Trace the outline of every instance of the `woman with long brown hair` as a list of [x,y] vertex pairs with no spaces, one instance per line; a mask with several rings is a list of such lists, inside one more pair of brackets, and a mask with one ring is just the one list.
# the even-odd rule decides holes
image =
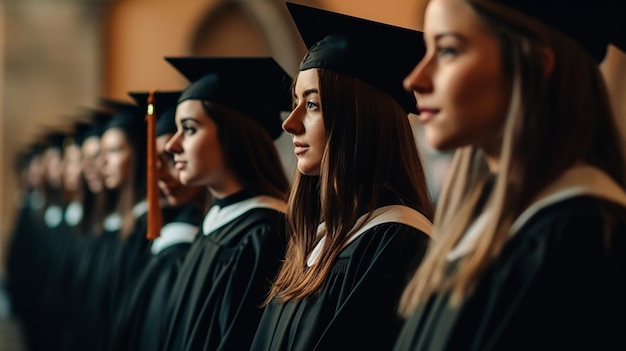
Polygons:
[[176,132],[166,145],[166,150],[172,154],[180,182],[186,185],[202,185],[210,192],[212,205],[205,217],[201,229],[178,273],[167,309],[166,324],[161,345],[161,350],[244,350],[248,348],[262,311],[261,304],[284,255],[285,245],[285,205],[289,183],[273,139],[281,135],[280,112],[289,109],[288,88],[292,78],[270,57],[213,58],[189,58],[167,58],[169,62],[192,82],[183,90],[176,107]]
[[288,224],[288,247],[285,260],[272,286],[265,311],[254,339],[252,350],[384,350],[390,347],[401,325],[396,310],[400,293],[420,261],[427,247],[434,208],[427,189],[426,179],[407,113],[415,111],[415,100],[402,89],[402,79],[421,56],[421,32],[405,29],[288,2],[288,8],[309,50],[302,62],[293,89],[293,110],[282,126],[291,135],[297,160],[297,170],[289,199]]

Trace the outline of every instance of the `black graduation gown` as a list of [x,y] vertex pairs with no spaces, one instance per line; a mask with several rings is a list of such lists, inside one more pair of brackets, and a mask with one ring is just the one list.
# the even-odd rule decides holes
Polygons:
[[76,262],[75,249],[75,241],[78,236],[76,228],[82,217],[82,206],[77,203],[69,203],[63,210],[63,220],[49,235],[49,241],[55,245],[49,245],[51,252],[42,293],[41,319],[45,336],[45,349],[50,350],[61,350],[65,349],[64,342],[70,321],[68,312],[73,302],[67,292],[67,287],[71,285]]
[[64,234],[63,217],[63,207],[58,189],[51,189],[48,194],[46,206],[43,212],[41,231],[37,244],[40,248],[30,253],[31,259],[36,260],[35,286],[33,287],[34,297],[29,303],[34,309],[35,313],[29,323],[32,333],[28,336],[31,340],[29,342],[30,348],[35,350],[46,349],[55,339],[53,332],[54,328],[49,326],[46,319],[54,303],[53,298],[53,290],[57,285],[50,281],[56,274],[55,268],[66,242]]
[[[465,350],[626,350],[626,205],[587,195],[583,195],[557,202],[541,209],[526,221],[505,245],[502,252],[477,283],[475,290],[458,306],[451,306],[447,294],[434,295],[425,304],[419,305],[405,323],[393,350]],[[458,260],[450,262],[451,270],[455,265]]]
[[7,291],[9,295],[13,317],[20,319],[26,314],[26,302],[23,298],[27,290],[29,283],[28,278],[32,277],[34,268],[29,256],[35,246],[36,234],[40,231],[34,228],[37,222],[33,221],[36,211],[33,201],[33,190],[24,196],[21,205],[16,214],[11,232],[10,240],[6,260],[6,279]]
[[[237,216],[224,222],[223,217],[210,220],[212,211],[208,213],[203,224],[204,235],[199,235],[194,242],[181,268],[169,302],[167,324],[160,350],[247,350],[262,312],[259,305],[267,294],[269,283],[275,275],[284,256],[285,244],[285,221],[284,212],[285,205],[281,200],[271,199],[272,203],[281,205],[269,208],[265,207],[249,207]],[[266,195],[234,203],[223,208],[224,212],[234,212],[259,199],[269,199]],[[213,206],[211,210],[215,210],[219,207]],[[217,222],[221,223],[215,228]]]
[[163,214],[164,226],[161,232],[161,236],[153,241],[152,254],[146,266],[142,272],[132,293],[128,297],[127,310],[121,314],[116,322],[113,345],[111,350],[129,350],[138,351],[143,350],[150,351],[158,349],[160,333],[163,329],[164,312],[178,272],[195,236],[198,232],[203,215],[201,209],[195,206],[184,206],[173,208],[163,208]]
[[67,312],[68,324],[66,328],[67,333],[63,337],[63,350],[80,350],[79,346],[82,328],[84,324],[84,309],[87,289],[92,277],[90,274],[93,256],[99,237],[94,236],[93,232],[90,230],[77,237],[73,249],[74,260],[75,264],[71,273],[71,282],[64,288],[64,292],[69,302]]
[[109,323],[113,324],[116,319],[125,314],[128,307],[128,300],[134,289],[138,280],[151,256],[149,251],[150,243],[146,236],[147,232],[147,214],[143,213],[137,218],[136,227],[128,238],[122,242],[117,253],[116,265],[114,269],[110,295],[109,306],[111,313]]
[[[87,264],[87,268],[76,281],[74,289],[76,301],[72,327],[75,337],[72,347],[75,350],[96,350],[99,345],[103,345],[104,341],[103,334],[108,331],[110,298],[115,271],[116,262],[121,244],[120,238],[118,234],[119,226],[106,226],[104,232],[93,239],[83,257],[82,263]],[[115,215],[107,217],[109,221]]]
[[46,200],[42,193],[36,190],[32,190],[27,195],[19,212],[13,227],[7,261],[7,283],[12,313],[21,326],[24,334],[25,343],[33,350],[39,349],[37,320],[39,316],[38,306],[39,296],[39,290],[44,274],[41,262],[45,255],[45,226],[43,222],[43,212]]
[[[396,314],[399,297],[408,280],[423,257],[429,240],[430,222],[422,216],[424,222],[419,227],[392,221],[377,224],[366,230],[346,247],[338,256],[319,294],[302,300],[281,304],[274,300],[266,308],[257,330],[251,350],[386,350],[390,348],[401,326],[401,321]],[[421,216],[418,212],[411,210],[413,215]]]
[[134,228],[125,240],[120,238],[119,243],[114,250],[110,264],[110,281],[108,286],[104,286],[104,290],[98,313],[99,323],[96,342],[92,350],[109,350],[115,339],[116,323],[127,311],[129,297],[136,285],[137,281],[150,257],[149,247],[151,242],[146,238],[147,230],[147,202],[143,201],[136,204],[133,208],[133,213],[136,218]]

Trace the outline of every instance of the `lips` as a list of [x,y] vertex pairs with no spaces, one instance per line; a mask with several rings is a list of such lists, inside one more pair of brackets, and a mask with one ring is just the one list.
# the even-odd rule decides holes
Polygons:
[[418,111],[419,111],[418,119],[421,123],[425,123],[429,121],[435,117],[439,112],[440,111],[439,109],[424,107],[419,107]]
[[294,147],[294,153],[297,155],[304,153],[308,148],[309,146],[310,145],[299,142],[295,142],[293,143]]
[[169,196],[175,193],[176,191],[176,187],[164,186],[165,187],[161,187],[162,192],[167,196]]

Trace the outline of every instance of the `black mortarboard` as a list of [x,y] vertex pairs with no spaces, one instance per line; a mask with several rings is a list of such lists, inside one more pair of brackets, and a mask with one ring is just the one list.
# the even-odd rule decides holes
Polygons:
[[64,146],[64,142],[66,137],[66,133],[62,131],[58,130],[52,130],[47,133],[46,138],[46,144],[47,148],[49,148],[63,150]]
[[425,54],[425,46],[421,32],[306,6],[287,2],[286,4],[304,42],[309,51],[300,64],[300,71],[315,68],[324,68],[360,79],[391,95],[408,112],[417,113],[415,97],[403,88],[402,82]]
[[104,109],[96,108],[84,108],[82,112],[84,119],[88,125],[81,135],[81,139],[80,143],[82,144],[83,141],[91,137],[100,137],[104,130],[104,128],[108,123],[112,117],[112,112]]
[[275,139],[282,134],[282,122],[279,112],[291,110],[291,95],[290,91],[292,79],[272,57],[185,57],[175,58],[169,57],[165,59],[185,76],[191,83],[182,93],[178,101],[180,102],[191,99],[209,101],[232,108],[255,120]]
[[626,14],[620,1],[608,1],[604,0],[586,1],[576,4],[559,0],[487,0],[496,2],[524,13],[569,36],[578,42],[597,62],[601,62],[605,57],[608,44],[613,44],[626,53]]
[[130,135],[145,135],[145,115],[138,105],[122,101],[103,98],[101,100],[102,106],[111,110],[112,117],[104,127],[104,131],[113,128],[118,128],[123,130]]
[[[176,132],[175,115],[176,107],[182,91],[155,91],[153,98],[154,113],[157,117],[156,132],[156,136],[160,136],[166,134]],[[144,112],[146,112],[149,92],[130,92],[129,94],[137,103]]]
[[73,131],[73,135],[74,143],[79,146],[81,146],[86,138],[89,137],[91,129],[93,129],[93,126],[89,123],[85,121],[79,121],[74,124]]
[[39,156],[42,154],[46,147],[45,142],[37,138],[38,140],[31,143],[28,148],[28,152],[31,157],[31,158]]

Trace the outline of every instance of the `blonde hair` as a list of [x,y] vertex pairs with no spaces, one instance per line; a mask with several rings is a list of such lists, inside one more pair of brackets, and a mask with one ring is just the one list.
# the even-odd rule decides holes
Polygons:
[[[483,153],[474,146],[462,147],[456,153],[438,204],[434,225],[434,240],[424,260],[404,292],[400,302],[400,315],[409,316],[416,306],[438,292],[450,293],[452,305],[458,304],[468,295],[487,268],[497,258],[506,242],[512,223],[546,185],[575,163],[581,161],[602,169],[620,185],[626,186],[626,168],[619,135],[617,131],[604,81],[596,62],[573,40],[525,16],[490,2],[467,1],[500,39],[503,67],[511,82],[510,102],[503,128],[503,136],[498,173],[495,177],[493,189],[486,189],[490,176]],[[472,252],[460,259],[453,272],[448,272],[448,255],[481,212],[488,212],[495,220],[489,222]],[[541,64],[540,53],[546,47],[553,51],[555,60],[553,71],[547,76]]]

